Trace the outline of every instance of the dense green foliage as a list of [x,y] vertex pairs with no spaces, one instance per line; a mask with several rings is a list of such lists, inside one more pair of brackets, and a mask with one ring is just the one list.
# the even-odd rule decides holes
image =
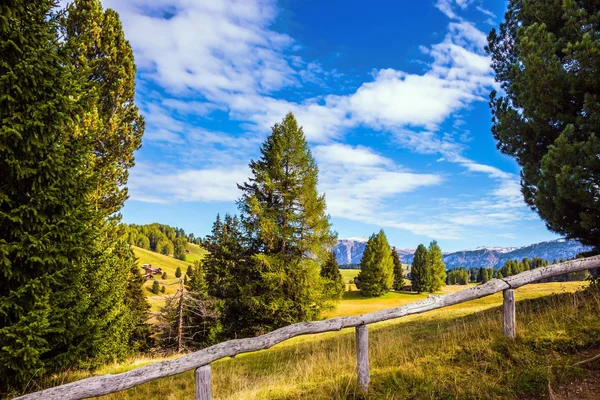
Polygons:
[[493,29],[488,38],[488,51],[492,57],[494,70],[503,90],[503,96],[492,91],[490,104],[493,116],[493,134],[501,151],[514,157],[522,168],[522,190],[525,200],[546,222],[549,229],[572,238],[580,239],[582,243],[600,248],[600,203],[597,198],[600,179],[600,50],[600,5],[597,1],[575,0],[511,0],[499,32]]
[[35,2],[12,0],[0,5],[0,168],[0,275],[2,282],[0,293],[0,392],[12,387],[20,391],[34,375],[40,377],[65,368],[92,367],[127,355],[147,338],[146,320],[148,307],[141,290],[142,280],[127,242],[125,232],[114,213],[120,209],[127,195],[124,184],[143,130],[143,123],[133,103],[133,84],[135,69],[130,47],[124,39],[118,16],[112,11],[103,12],[99,1],[76,1],[65,13],[55,14],[54,1],[43,0]]
[[380,296],[391,290],[394,282],[394,263],[388,241],[383,230],[380,230],[380,232],[371,236],[368,241],[362,256],[360,265],[361,269],[355,281],[358,288],[364,296]]
[[180,278],[182,276],[182,272],[180,267],[178,266],[176,270],[175,275],[176,278]]
[[402,290],[405,284],[404,272],[400,258],[396,248],[394,247],[392,250],[392,258],[394,266],[393,269],[393,273],[394,279],[393,284],[393,288],[396,292]]
[[164,255],[173,255],[176,259],[185,260],[186,248],[188,242],[193,243],[199,241],[191,234],[187,235],[183,229],[162,224],[154,223],[153,224],[141,225],[132,224],[128,226],[129,237],[129,243],[138,247],[160,253]]
[[326,261],[321,268],[320,275],[325,281],[324,284],[324,292],[333,299],[339,300],[343,295],[345,289],[345,285],[336,259],[335,252],[332,251]]
[[423,244],[418,246],[414,256],[411,268],[411,279],[412,289],[420,293],[425,291],[430,292],[439,291],[446,282],[446,267],[442,260],[442,251],[435,240],[430,243],[428,250]]
[[446,277],[446,267],[442,260],[442,251],[435,240],[430,243],[428,250],[428,260],[430,264],[432,280],[431,281],[431,287],[427,290],[431,292],[439,291],[445,283]]
[[428,255],[428,252],[424,245],[420,244],[416,249],[411,267],[411,280],[412,290],[419,293],[430,290],[433,278]]
[[448,272],[446,279],[446,283],[449,285],[467,285],[469,282],[469,275],[468,271],[464,268],[457,268]]
[[250,292],[255,304],[249,312],[261,317],[265,321],[254,327],[256,333],[302,321],[317,319],[326,304],[326,297],[323,292],[323,282],[319,275],[320,267],[328,257],[327,248],[335,244],[335,234],[330,231],[329,219],[325,213],[325,197],[317,193],[318,169],[309,148],[304,134],[293,115],[289,112],[280,123],[273,126],[272,132],[260,149],[261,157],[250,163],[251,176],[248,182],[238,186],[243,193],[238,203],[241,215],[246,245],[252,256],[245,262],[252,263],[255,276],[251,285],[259,292]]

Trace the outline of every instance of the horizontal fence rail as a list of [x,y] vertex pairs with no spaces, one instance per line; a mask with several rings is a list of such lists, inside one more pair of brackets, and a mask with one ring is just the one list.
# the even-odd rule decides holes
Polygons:
[[197,399],[210,399],[211,394],[210,379],[210,363],[223,358],[234,357],[239,354],[266,349],[296,336],[336,331],[346,328],[357,327],[358,377],[360,391],[367,391],[369,382],[368,369],[367,330],[365,325],[389,320],[420,313],[453,305],[491,295],[503,291],[504,295],[504,332],[509,337],[515,336],[514,312],[514,289],[544,279],[590,269],[600,268],[600,255],[535,269],[505,278],[492,280],[486,283],[449,294],[429,297],[423,300],[398,307],[356,316],[349,316],[320,321],[296,323],[260,336],[243,339],[230,340],[174,359],[158,362],[121,373],[92,377],[19,397],[14,400],[75,400],[99,396],[122,391],[149,381],[174,375],[196,369],[196,389]]

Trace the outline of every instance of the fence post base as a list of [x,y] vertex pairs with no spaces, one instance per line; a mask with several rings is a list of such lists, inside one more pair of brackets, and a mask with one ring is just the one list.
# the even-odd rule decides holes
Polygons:
[[514,339],[516,335],[516,327],[515,304],[515,298],[513,289],[507,289],[503,291],[503,331],[505,336],[509,338]]
[[368,353],[368,325],[360,325],[356,327],[356,344],[357,362],[358,384],[358,388],[360,392],[367,393],[370,381],[370,377]]
[[211,374],[211,368],[209,364],[204,366],[200,367],[195,370],[195,395],[196,400],[212,400]]

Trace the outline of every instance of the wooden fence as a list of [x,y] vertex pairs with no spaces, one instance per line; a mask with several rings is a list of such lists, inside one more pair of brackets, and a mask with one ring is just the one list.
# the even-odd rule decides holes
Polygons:
[[297,323],[257,337],[227,341],[178,358],[155,363],[118,374],[93,377],[18,397],[17,400],[31,400],[35,399],[54,400],[73,400],[104,395],[124,390],[158,378],[162,378],[195,369],[196,400],[210,400],[212,396],[210,363],[223,358],[236,356],[238,354],[266,349],[291,338],[301,335],[322,333],[352,327],[356,327],[357,366],[358,384],[359,390],[367,392],[370,380],[368,354],[368,324],[399,318],[407,315],[420,313],[484,297],[503,291],[503,330],[506,337],[514,338],[516,333],[514,289],[547,278],[600,267],[600,255],[535,269],[502,279],[497,279],[453,293],[437,296],[430,296],[426,299],[403,306],[357,316],[348,316],[321,321]]

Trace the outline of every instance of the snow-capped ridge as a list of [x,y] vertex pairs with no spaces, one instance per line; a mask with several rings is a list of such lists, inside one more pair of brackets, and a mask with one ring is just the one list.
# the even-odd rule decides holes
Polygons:
[[[499,268],[503,266],[506,261],[511,260],[540,257],[550,261],[575,258],[579,253],[591,250],[590,246],[584,246],[579,241],[560,238],[555,240],[537,243],[526,246],[516,247],[481,246],[474,249],[443,253],[443,260],[447,268],[463,267],[468,268],[490,267]],[[340,239],[334,249],[339,264],[359,264],[368,239],[364,237]],[[410,264],[414,256],[414,249],[396,249],[403,263]]]

